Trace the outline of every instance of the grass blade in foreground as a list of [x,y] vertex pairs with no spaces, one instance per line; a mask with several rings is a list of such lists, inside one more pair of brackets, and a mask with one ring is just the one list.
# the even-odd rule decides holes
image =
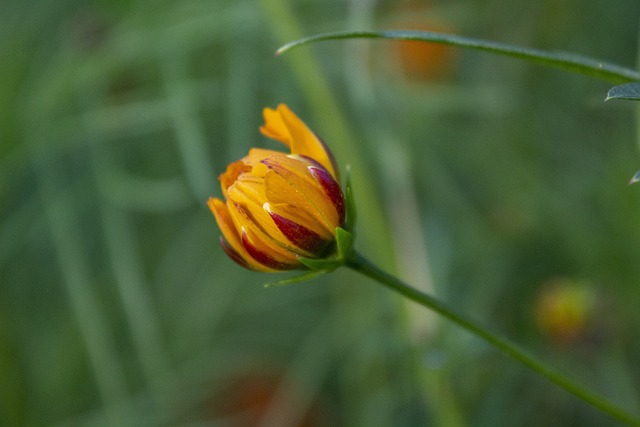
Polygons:
[[477,39],[442,33],[415,31],[391,30],[389,31],[351,31],[326,33],[308,37],[291,42],[279,48],[275,54],[279,55],[292,48],[303,45],[321,41],[360,38],[403,40],[411,40],[438,43],[479,50],[525,60],[538,64],[550,66],[616,83],[624,83],[636,81],[640,81],[640,73],[634,70],[571,53],[559,52],[551,52]]

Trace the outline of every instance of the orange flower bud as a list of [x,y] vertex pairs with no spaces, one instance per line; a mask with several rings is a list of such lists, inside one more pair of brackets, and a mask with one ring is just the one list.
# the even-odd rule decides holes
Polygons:
[[[441,81],[451,77],[455,62],[455,51],[449,46],[438,43],[427,43],[419,41],[407,40],[397,41],[397,53],[406,76],[409,80],[416,81]],[[448,33],[453,34],[453,29],[447,24],[434,22],[427,25],[421,24],[401,23],[396,25],[400,28],[419,31]]]
[[343,226],[345,219],[345,200],[338,181],[338,172],[333,155],[320,139],[284,104],[280,104],[276,110],[264,108],[265,124],[260,129],[264,135],[282,142],[290,148],[290,154],[272,150],[253,148],[246,157],[229,165],[226,170],[219,178],[225,201],[210,197],[208,204],[216,219],[224,237],[221,241],[223,249],[236,262],[246,268],[268,272],[304,268],[298,257],[320,259],[325,257],[335,240],[336,228]]

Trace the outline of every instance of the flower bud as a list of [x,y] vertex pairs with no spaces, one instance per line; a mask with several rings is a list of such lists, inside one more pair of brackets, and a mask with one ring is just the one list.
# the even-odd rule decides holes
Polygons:
[[254,148],[241,160],[231,163],[219,178],[224,199],[210,198],[208,204],[216,219],[224,237],[220,239],[224,251],[237,263],[249,269],[269,272],[306,268],[297,258],[321,259],[329,255],[335,241],[336,229],[345,223],[345,200],[339,184],[338,170],[333,155],[320,139],[284,104],[280,104],[276,110],[265,108],[264,113],[265,124],[259,129],[266,136],[281,142],[289,147],[290,154],[272,150]]
[[593,289],[587,285],[567,278],[556,278],[548,280],[541,289],[536,301],[535,310],[536,322],[541,332],[554,343],[565,345],[573,343],[586,334],[591,320],[594,314],[595,297]]

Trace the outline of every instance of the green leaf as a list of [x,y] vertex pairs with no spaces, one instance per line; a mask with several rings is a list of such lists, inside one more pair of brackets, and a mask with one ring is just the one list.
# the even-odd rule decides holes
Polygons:
[[637,100],[635,101],[640,100],[640,83],[628,83],[623,85],[615,86],[609,90],[605,101],[612,99]]
[[351,255],[354,239],[354,235],[343,228],[337,227],[336,230],[336,241],[337,245],[338,257],[340,259],[344,262],[347,257]]
[[569,71],[617,83],[625,83],[635,81],[640,81],[640,75],[637,71],[591,58],[564,52],[552,52],[477,39],[448,34],[431,32],[394,30],[392,31],[351,31],[327,33],[311,36],[288,43],[277,50],[276,54],[281,54],[294,47],[325,40],[333,40],[359,38],[365,38],[403,40],[410,40],[439,43],[478,50],[525,60],[531,62],[554,67]]
[[344,227],[345,230],[352,234],[355,234],[355,228],[357,217],[357,212],[356,205],[351,183],[350,172],[350,168],[348,164],[346,168],[345,189],[346,217]]
[[330,272],[335,270],[344,264],[342,258],[338,257],[329,258],[321,259],[313,259],[309,258],[299,257],[299,261],[313,271],[326,272]]
[[303,274],[292,277],[275,282],[267,283],[263,286],[266,288],[274,287],[285,286],[296,284],[309,280],[323,273],[323,270],[313,270]]

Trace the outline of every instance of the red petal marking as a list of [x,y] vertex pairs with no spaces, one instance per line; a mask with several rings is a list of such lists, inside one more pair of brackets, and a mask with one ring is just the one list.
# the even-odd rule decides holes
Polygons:
[[332,202],[339,216],[339,222],[338,226],[342,226],[344,224],[345,216],[345,205],[344,198],[340,186],[333,178],[330,173],[323,168],[319,168],[314,166],[309,166],[308,169],[310,173],[323,188],[326,194]]
[[315,232],[295,222],[275,213],[269,211],[269,213],[274,222],[279,229],[290,241],[303,250],[315,254],[320,254],[330,242],[324,240]]
[[251,270],[255,270],[236,250],[222,237],[220,237],[220,243],[223,249],[228,256],[235,262],[239,265],[243,267]]
[[288,270],[297,268],[299,266],[284,263],[277,261],[254,246],[249,240],[245,231],[243,229],[242,236],[242,243],[245,248],[249,254],[254,260],[263,265],[269,268],[277,270]]

